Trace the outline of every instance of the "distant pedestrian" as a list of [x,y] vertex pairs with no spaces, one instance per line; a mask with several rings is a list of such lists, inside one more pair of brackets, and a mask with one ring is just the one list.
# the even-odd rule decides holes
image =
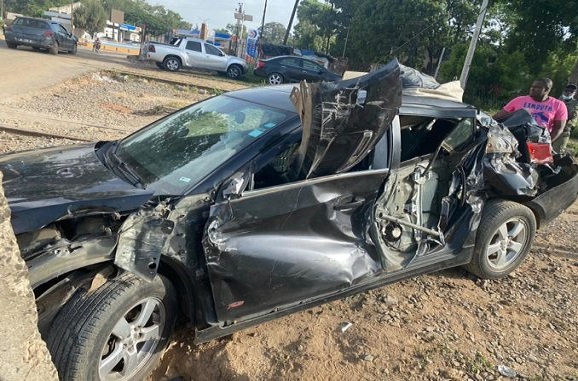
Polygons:
[[560,100],[564,102],[567,108],[568,117],[563,133],[553,146],[554,150],[558,152],[565,152],[567,144],[569,140],[572,130],[576,127],[578,120],[578,101],[576,98],[576,94],[578,86],[574,84],[568,84],[565,88],[561,97],[560,96]]
[[522,109],[526,109],[533,117],[539,126],[546,128],[549,131],[552,142],[558,144],[557,141],[563,133],[568,115],[567,109],[565,103],[548,95],[553,85],[552,81],[548,78],[541,78],[535,80],[529,90],[529,95],[525,96],[520,96],[513,99],[501,110],[492,117],[498,121],[506,118],[516,111]]

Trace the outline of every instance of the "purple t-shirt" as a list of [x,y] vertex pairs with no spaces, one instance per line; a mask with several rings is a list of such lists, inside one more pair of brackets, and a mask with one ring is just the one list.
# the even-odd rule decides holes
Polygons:
[[566,121],[568,115],[566,105],[561,101],[552,97],[548,97],[546,101],[540,102],[535,100],[529,96],[519,96],[510,101],[504,108],[505,111],[512,112],[521,109],[526,109],[534,118],[539,125],[547,128],[550,133],[552,132],[555,121]]

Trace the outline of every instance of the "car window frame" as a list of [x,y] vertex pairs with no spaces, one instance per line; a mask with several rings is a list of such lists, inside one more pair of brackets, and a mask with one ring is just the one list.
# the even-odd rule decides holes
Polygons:
[[[198,41],[188,40],[185,45],[185,50],[195,52],[202,53],[202,43]],[[198,46],[198,50],[194,48],[194,47]]]
[[[302,67],[303,69],[312,71],[316,73],[322,72],[324,71],[322,66],[311,60],[305,59],[303,59],[302,62]],[[310,65],[314,68],[308,68],[307,65]]]
[[219,49],[215,46],[211,44],[205,43],[204,42],[205,52],[205,53],[211,55],[220,57],[224,55],[224,53]]

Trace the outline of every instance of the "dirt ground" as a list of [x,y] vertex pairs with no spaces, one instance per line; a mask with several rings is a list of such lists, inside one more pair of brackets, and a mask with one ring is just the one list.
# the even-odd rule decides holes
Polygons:
[[[407,280],[277,320],[198,346],[192,344],[193,331],[185,327],[178,331],[150,380],[214,381],[219,380],[257,381],[262,380],[501,380],[509,379],[540,380],[578,380],[578,253],[578,203],[538,233],[534,247],[525,263],[512,275],[502,280],[481,281],[458,268]],[[195,101],[211,94],[190,86],[184,87],[148,82],[130,77],[121,79],[104,75],[86,75],[37,92],[6,98],[0,101],[0,124],[29,129],[47,130],[69,136],[81,136],[96,140],[117,138],[161,116],[177,104]],[[0,153],[48,145],[69,144],[70,140],[21,137],[0,133]],[[90,99],[91,108],[82,102],[86,98]]]

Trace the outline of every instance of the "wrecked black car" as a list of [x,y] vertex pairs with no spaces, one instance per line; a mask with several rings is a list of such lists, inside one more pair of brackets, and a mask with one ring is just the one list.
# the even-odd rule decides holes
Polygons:
[[141,380],[156,364],[178,316],[191,322],[196,342],[207,341],[265,321],[418,274],[461,265],[478,277],[493,279],[506,276],[518,267],[531,248],[535,232],[576,200],[578,189],[578,164],[569,156],[552,155],[547,142],[528,118],[517,116],[512,123],[499,124],[472,106],[438,96],[413,93],[401,84],[408,78],[395,61],[367,75],[338,82],[245,89],[210,98],[169,115],[122,140],[9,154],[0,158],[4,187],[12,212],[12,223],[37,301],[40,331],[46,340],[62,380]]

